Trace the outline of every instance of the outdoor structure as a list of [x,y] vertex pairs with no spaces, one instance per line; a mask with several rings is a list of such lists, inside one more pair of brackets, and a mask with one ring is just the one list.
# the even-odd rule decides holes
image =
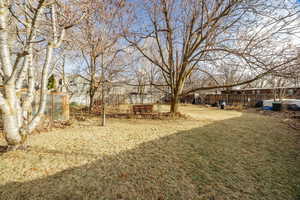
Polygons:
[[[54,121],[65,121],[69,120],[69,98],[67,93],[59,92],[49,92],[47,98],[47,102],[45,110],[45,117],[47,120]],[[38,109],[39,104],[37,103],[38,101],[39,96],[38,94],[35,96],[35,100],[32,104],[32,108],[31,112],[35,113]],[[2,116],[1,114],[0,121],[0,127],[2,127]],[[23,89],[20,94],[21,96],[22,92],[26,91],[26,89]]]
[[136,114],[152,113],[153,111],[153,105],[133,105],[133,113]]
[[[45,114],[49,119],[53,121],[53,120],[64,121],[69,120],[69,98],[67,94],[62,92],[52,92],[48,94],[47,101],[47,105],[45,110]],[[33,108],[37,109],[36,107]]]
[[151,104],[159,102],[162,102],[163,100],[164,95],[162,93],[158,92],[154,92],[150,93],[151,92],[143,93],[131,92],[127,95],[126,102],[126,103],[131,104]]
[[207,90],[199,91],[192,93],[186,95],[181,97],[180,100],[181,103],[190,104],[204,104],[206,96],[211,95],[217,95],[221,94],[221,90],[217,89],[210,89],[212,90]]
[[280,92],[285,94],[283,95],[292,96],[299,96],[300,94],[300,87],[278,87],[276,88],[255,88],[237,89],[223,90],[222,89],[221,94],[236,94],[236,95],[240,94],[244,94],[248,95],[250,94],[269,95],[273,95],[274,93],[278,93]]
[[81,105],[89,105],[89,99],[88,95],[89,85],[88,81],[79,76],[73,75],[67,77],[69,83],[68,88],[68,93],[70,97],[70,103],[75,103]]
[[[105,94],[105,98],[106,104],[110,105],[129,104],[147,104],[151,103],[164,102],[164,98],[166,95],[163,91],[151,86],[144,86],[142,93],[139,87],[140,86],[127,84],[126,82],[115,82],[111,83],[107,83],[105,87],[106,89]],[[69,79],[70,84],[69,85],[69,89],[70,103],[74,103],[87,106],[89,105],[89,94],[88,96],[89,87],[88,82],[80,76],[70,76]],[[95,94],[94,101],[94,105],[101,105],[101,97],[102,93],[101,91],[101,87],[99,87]]]
[[181,98],[180,101],[181,103],[190,104],[199,104],[201,103],[201,99],[198,93],[193,93],[189,94]]
[[239,89],[235,89],[225,90],[221,91],[221,94],[212,94],[206,95],[204,103],[212,105],[222,100],[226,102],[226,104],[233,105],[240,104],[251,107],[255,106],[259,101],[267,100],[272,99],[300,99],[300,87],[282,87],[280,88],[255,88]]
[[[46,106],[45,111],[45,115],[48,119],[62,121],[69,120],[69,95],[65,92],[57,92],[53,91],[48,93]],[[32,103],[32,108],[31,112],[33,113],[37,112],[39,104],[37,103],[39,100],[39,91],[38,89],[35,93],[34,101]],[[23,96],[27,94],[26,93],[27,90],[28,89],[24,88],[20,90],[17,95],[21,96],[21,99],[23,99]],[[0,91],[3,90],[3,86],[0,86]]]

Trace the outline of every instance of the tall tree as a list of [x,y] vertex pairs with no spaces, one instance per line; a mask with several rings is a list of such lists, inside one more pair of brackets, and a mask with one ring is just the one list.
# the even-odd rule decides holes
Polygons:
[[118,21],[126,11],[125,3],[123,0],[113,1],[93,1],[95,0],[89,2],[88,16],[81,24],[75,32],[75,48],[80,49],[80,53],[82,58],[83,64],[79,71],[79,75],[89,83],[89,109],[92,110],[96,94],[101,90],[103,113],[102,117],[103,125],[105,120],[105,90],[107,82],[110,82],[117,77],[119,73],[123,71],[122,66],[120,63],[122,51],[122,46],[119,41],[121,37],[120,30],[120,26],[118,26]]
[[[295,55],[285,47],[278,46],[273,41],[284,41],[287,35],[295,32],[298,11],[294,2],[285,0],[275,1],[252,0],[248,1],[238,0],[152,0],[144,2],[144,6],[140,8],[140,4],[135,8],[137,17],[136,24],[124,27],[124,37],[132,46],[159,69],[166,85],[170,88],[171,102],[170,112],[178,112],[178,103],[180,96],[199,90],[230,87],[245,84],[254,81],[275,70],[282,70],[283,66],[295,60]],[[213,78],[218,70],[225,62],[229,69],[231,66],[239,69],[241,73],[251,74],[249,79],[230,83],[226,82],[205,87],[197,87],[184,91],[185,82],[193,73],[200,72],[206,74]]]
[[[46,105],[48,76],[50,76],[49,71],[55,51],[62,44],[66,30],[74,25],[76,18],[70,19],[72,14],[68,11],[64,9],[69,2],[65,2],[38,0],[40,1],[22,0],[16,1],[2,0],[0,3],[0,59],[1,63],[0,70],[0,75],[3,85],[3,89],[0,94],[0,106],[2,113],[5,140],[13,149],[24,143],[28,133],[32,132],[42,119]],[[29,113],[35,94],[35,88],[39,84],[39,95],[38,108],[35,114]],[[24,86],[26,89],[25,95],[19,95]],[[35,78],[35,74],[39,74],[40,79]]]

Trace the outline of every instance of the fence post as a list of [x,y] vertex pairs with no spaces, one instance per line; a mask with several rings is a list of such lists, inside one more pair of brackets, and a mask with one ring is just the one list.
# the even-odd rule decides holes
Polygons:
[[226,103],[229,104],[229,94],[226,94]]
[[65,120],[69,120],[69,113],[70,115],[69,108],[69,97],[67,94],[63,96],[63,108],[64,118]]
[[50,121],[51,127],[52,130],[54,118],[54,96],[52,92],[51,92],[47,94],[51,96],[51,106],[50,110],[51,114],[50,112],[50,117],[51,123]]

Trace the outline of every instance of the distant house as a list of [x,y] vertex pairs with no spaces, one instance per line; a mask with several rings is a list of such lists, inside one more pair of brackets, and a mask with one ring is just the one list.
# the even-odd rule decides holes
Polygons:
[[221,100],[225,101],[228,104],[241,104],[249,106],[254,106],[259,102],[264,101],[262,100],[279,99],[300,99],[300,87],[279,87],[277,88],[257,88],[235,89],[231,89],[223,90],[222,89],[221,94],[216,94],[206,95],[204,103],[209,104],[214,104],[220,101]]
[[155,92],[149,93],[151,92],[144,93],[130,92],[127,97],[127,99],[126,103],[131,104],[153,104],[159,102],[163,102],[164,100],[164,94],[163,94],[160,92]]
[[[162,102],[165,95],[163,91],[151,86],[145,86],[141,91],[141,88],[134,85],[130,85],[125,82],[107,82],[105,87],[106,89],[106,103],[109,104],[150,104],[158,102]],[[89,105],[89,82],[85,79],[80,76],[76,75],[71,76],[67,77],[68,81],[68,92],[70,96],[70,102],[71,102],[83,105]],[[101,104],[101,85],[96,92],[95,96],[95,100],[96,104]]]
[[166,93],[162,90],[160,90],[155,87],[147,85],[148,86],[143,86],[142,90],[141,87],[137,86],[132,86],[124,84],[127,89],[126,88],[125,99],[125,103],[132,104],[151,104],[159,102],[163,102],[166,95]]
[[239,89],[235,89],[225,90],[221,91],[221,94],[235,94],[237,95],[242,94],[249,95],[253,94],[260,95],[271,95],[275,92],[280,92],[278,91],[284,92],[286,96],[300,96],[300,87],[278,87],[276,88],[253,88]]
[[196,104],[200,104],[205,103],[205,100],[206,96],[210,95],[214,95],[221,94],[221,90],[219,89],[211,89],[209,90],[200,90],[196,92],[190,93],[181,97],[180,100],[181,103]]
[[67,90],[70,96],[70,103],[76,103],[82,105],[89,105],[88,90],[89,92],[89,82],[85,79],[81,77],[76,75],[74,75],[67,77],[68,81],[68,83]]

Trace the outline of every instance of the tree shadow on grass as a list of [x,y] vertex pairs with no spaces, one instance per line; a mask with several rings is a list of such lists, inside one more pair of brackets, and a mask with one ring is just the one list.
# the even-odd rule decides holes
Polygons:
[[[73,168],[68,169],[47,177],[23,183],[13,182],[0,186],[0,200],[32,200],[36,199],[47,200],[116,199],[130,200],[135,199],[151,199],[158,200],[173,199],[212,199],[216,200],[225,199],[268,199],[273,200],[280,199],[293,200],[299,198],[300,172],[299,166],[300,162],[298,145],[295,141],[296,135],[293,131],[283,131],[282,125],[269,123],[270,119],[264,118],[257,120],[255,115],[242,115],[241,117],[217,122],[202,127],[180,132],[164,138],[141,144],[136,148],[111,156],[104,156],[95,162]],[[44,149],[48,154],[53,151]],[[65,153],[56,151],[52,153]]]
[[7,152],[7,148],[9,147],[1,145],[0,146],[0,155]]

